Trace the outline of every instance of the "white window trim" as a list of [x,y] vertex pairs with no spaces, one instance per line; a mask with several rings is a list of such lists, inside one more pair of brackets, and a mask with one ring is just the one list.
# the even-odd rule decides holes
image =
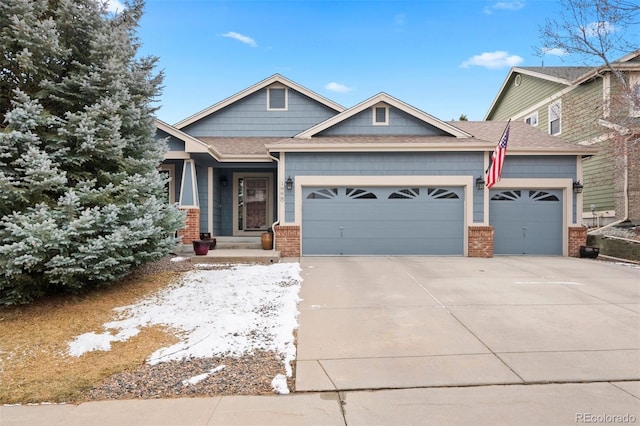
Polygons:
[[[389,124],[389,106],[385,105],[380,105],[380,104],[372,107],[372,124],[375,126],[388,126]],[[377,122],[376,120],[377,116],[376,112],[378,108],[384,108],[385,110],[385,121],[383,122]]]
[[[286,86],[280,85],[273,85],[267,88],[267,110],[270,111],[284,111],[288,110],[288,89]],[[285,91],[285,104],[284,108],[271,108],[270,103],[270,97],[271,89],[284,89]]]
[[162,171],[167,171],[169,176],[169,204],[175,204],[175,164],[161,164],[158,168]]
[[[556,100],[549,105],[548,110],[548,133],[555,136],[563,134],[562,133],[562,104],[561,100]],[[558,115],[559,125],[559,131],[556,133],[552,133],[551,131],[552,115],[552,111],[557,105],[559,113]]]
[[[539,120],[538,111],[535,111],[535,112],[524,117],[524,122],[534,127],[537,127],[539,122]],[[527,123],[527,120],[531,118],[535,118],[535,124],[533,124]]]

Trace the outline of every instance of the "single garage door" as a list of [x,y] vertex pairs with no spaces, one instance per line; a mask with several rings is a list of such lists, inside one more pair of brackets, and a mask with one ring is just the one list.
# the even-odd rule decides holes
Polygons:
[[490,190],[490,225],[494,227],[494,254],[517,255],[527,254],[540,255],[562,255],[563,233],[563,215],[562,190],[531,190],[520,189],[516,190]]
[[463,255],[464,233],[464,192],[462,187],[351,187],[305,188],[303,189],[302,222],[302,255]]

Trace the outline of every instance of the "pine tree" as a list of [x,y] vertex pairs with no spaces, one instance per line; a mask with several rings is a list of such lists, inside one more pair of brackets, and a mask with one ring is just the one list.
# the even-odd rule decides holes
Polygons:
[[131,0],[121,14],[109,14],[103,2],[95,0],[3,0],[0,4],[0,46],[4,54],[0,56],[0,304],[24,303],[46,294],[78,291],[83,288],[110,283],[124,276],[134,267],[167,254],[175,246],[175,231],[183,226],[183,215],[165,200],[165,181],[157,169],[165,148],[154,141],[153,102],[160,92],[162,74],[154,71],[157,61],[155,57],[138,57],[139,43],[135,33],[144,5],[143,0]]

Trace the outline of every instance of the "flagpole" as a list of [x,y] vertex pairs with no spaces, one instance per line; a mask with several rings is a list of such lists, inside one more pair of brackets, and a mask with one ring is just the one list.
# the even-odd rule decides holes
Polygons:
[[[506,132],[509,127],[511,120],[511,118],[510,118],[507,123],[499,140],[498,143],[503,139]],[[491,167],[491,158],[490,156],[490,161],[488,166],[484,173],[486,176]]]

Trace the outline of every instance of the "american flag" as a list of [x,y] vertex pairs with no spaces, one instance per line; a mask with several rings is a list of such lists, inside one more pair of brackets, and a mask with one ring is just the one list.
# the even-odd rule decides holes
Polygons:
[[489,189],[500,181],[504,162],[506,154],[510,128],[510,121],[509,121],[500,140],[491,157],[491,164],[487,172],[487,180],[486,185]]

